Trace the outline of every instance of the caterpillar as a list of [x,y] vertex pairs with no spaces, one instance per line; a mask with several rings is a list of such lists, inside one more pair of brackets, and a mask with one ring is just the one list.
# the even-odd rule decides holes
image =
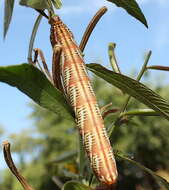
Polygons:
[[104,184],[110,185],[115,183],[117,179],[117,173],[116,164],[113,153],[101,113],[92,87],[90,81],[81,52],[79,48],[74,39],[72,32],[68,28],[61,20],[59,16],[55,15],[50,18],[49,22],[51,25],[51,31],[50,35],[51,43],[54,50],[56,46],[57,47],[61,47],[62,51],[61,56],[61,60],[58,67],[59,71],[59,75],[64,91],[65,96],[72,107],[74,111],[77,125],[83,142],[84,147],[90,162],[91,167],[95,175],[100,182]]

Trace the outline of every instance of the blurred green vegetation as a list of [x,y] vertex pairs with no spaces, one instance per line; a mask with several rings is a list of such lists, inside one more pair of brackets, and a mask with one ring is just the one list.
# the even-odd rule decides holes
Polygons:
[[[12,150],[19,158],[18,168],[32,186],[37,190],[56,190],[69,180],[78,178],[78,160],[77,153],[79,145],[78,142],[78,131],[75,125],[73,128],[62,118],[36,105],[30,104],[33,110],[30,118],[34,123],[34,129],[21,131],[20,134],[11,134],[9,139],[12,145]],[[167,120],[158,116],[136,116],[131,118],[127,118],[127,122],[113,132],[112,140],[113,144],[113,148],[121,151],[127,154],[132,158],[147,167],[169,179],[169,125]],[[152,177],[142,171],[131,164],[118,159],[117,164],[119,175],[118,183],[116,189],[119,190],[123,189],[128,190],[157,190],[161,190]],[[121,108],[127,96],[119,90],[109,85],[106,82],[94,76],[92,81],[100,107],[112,103],[111,108]],[[22,188],[15,178],[14,178],[7,168],[6,170],[1,171],[0,190],[17,190]],[[118,113],[110,113],[105,119],[106,127],[112,127]],[[130,110],[140,108],[146,108],[144,105],[133,99],[132,98],[126,110]],[[168,100],[169,87],[159,86],[154,90]],[[84,178],[89,178],[87,167],[84,174]],[[3,131],[0,130],[0,136]]]

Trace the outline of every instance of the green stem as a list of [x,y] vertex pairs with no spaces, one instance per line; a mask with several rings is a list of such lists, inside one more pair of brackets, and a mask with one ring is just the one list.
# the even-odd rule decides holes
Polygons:
[[115,52],[116,44],[114,43],[109,43],[108,50],[109,58],[111,66],[114,71],[114,72],[118,73],[122,73],[120,71],[120,68],[119,68],[115,54]]
[[79,159],[79,179],[80,181],[83,177],[83,173],[85,164],[85,153],[84,152],[82,139],[79,133],[79,153],[78,151],[79,157],[78,155]]
[[42,16],[43,15],[39,14],[35,22],[32,32],[29,44],[28,56],[27,60],[28,58],[28,63],[32,63],[33,62],[32,59],[32,55],[34,43],[37,32],[38,29],[42,18]]
[[52,5],[51,0],[47,0],[48,5],[49,7],[48,11],[51,18],[51,15],[54,15],[55,13]]
[[[122,108],[118,117],[115,122],[111,128],[111,130],[109,132],[110,142],[112,138],[112,135],[114,132],[115,134],[118,129],[120,125],[121,126],[123,123],[121,121],[122,116],[124,116],[123,114],[130,100],[131,96],[128,96],[126,99],[126,100]],[[152,52],[151,49],[146,56],[144,63],[140,72],[136,80],[139,81],[143,75],[146,70],[148,62],[151,56]],[[112,142],[111,143],[112,145]]]
[[159,116],[160,114],[151,109],[136,109],[138,110],[133,110],[126,112],[122,113],[121,116],[121,117],[126,116],[137,116],[135,115],[144,116]]
[[93,182],[94,178],[94,177],[93,173],[92,173],[89,180],[89,186],[91,186]]
[[140,80],[146,70],[147,65],[150,59],[152,53],[151,49],[147,54],[145,60],[145,61],[139,74],[137,78],[137,81],[141,81]]
[[112,136],[113,138],[113,134],[117,134],[119,132],[117,132],[119,128],[122,124],[121,121],[121,117],[118,117],[114,123],[113,126],[112,125],[108,133],[108,135],[110,140],[111,146],[113,144],[112,140],[113,140]]
[[[147,65],[152,53],[151,49],[146,56],[144,63],[140,72],[139,75],[138,75],[136,80],[139,81],[140,81],[140,80],[144,74],[147,68]],[[126,108],[131,98],[131,96],[128,96],[126,99],[126,100],[120,112],[120,114],[125,111]]]

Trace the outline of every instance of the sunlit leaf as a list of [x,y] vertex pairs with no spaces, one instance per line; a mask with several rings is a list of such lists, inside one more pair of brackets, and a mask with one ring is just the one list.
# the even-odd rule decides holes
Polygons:
[[124,9],[132,16],[137,19],[141,22],[148,28],[148,25],[146,19],[139,6],[135,0],[106,0],[113,3],[117,5],[116,6],[120,7]]
[[60,9],[62,7],[62,3],[61,0],[52,0],[52,2],[55,8]]
[[98,64],[87,64],[88,69],[98,76],[100,77],[109,83],[115,86],[123,91],[127,93],[131,96],[135,98],[139,101],[143,103],[154,110],[158,113],[163,116],[168,120],[169,120],[169,106],[168,102],[156,93],[147,87],[143,84],[131,78],[126,76],[109,70]]
[[14,6],[14,0],[5,0],[5,2],[4,0],[5,4],[4,19],[4,38],[5,38],[10,24],[12,17],[13,10]]
[[42,9],[40,10],[48,9],[49,5],[48,6],[48,1],[44,0],[20,0],[20,5],[22,5],[30,7],[36,9]]
[[135,165],[146,172],[150,174],[159,184],[161,186],[168,190],[169,190],[169,182],[163,178],[159,176],[154,172],[148,168],[147,168],[139,163],[133,160],[126,156],[122,153],[119,151],[114,151],[116,157],[121,159],[125,161],[127,161]]
[[72,111],[65,99],[62,93],[53,86],[46,77],[43,73],[33,66],[29,64],[20,64],[22,65],[17,65],[4,67],[0,67],[0,81],[8,84],[12,86],[16,87],[21,91],[27,95],[32,99],[38,104],[43,107],[48,109],[53,112],[60,115],[66,119],[64,120],[70,120],[73,125],[74,120],[72,115]]
[[76,181],[70,181],[66,183],[65,183],[63,187],[62,186],[62,190],[94,190],[92,189],[91,188],[84,185]]

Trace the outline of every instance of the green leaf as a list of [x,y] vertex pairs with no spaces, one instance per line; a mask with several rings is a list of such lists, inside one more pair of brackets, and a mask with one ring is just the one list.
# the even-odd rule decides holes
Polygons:
[[125,161],[127,161],[135,165],[151,175],[152,175],[152,176],[159,184],[161,186],[167,189],[168,190],[169,190],[169,182],[163,178],[157,175],[156,173],[149,169],[137,162],[124,155],[124,154],[119,151],[114,151],[114,153],[116,157],[121,159]]
[[60,9],[62,7],[62,3],[61,0],[52,0],[52,2],[54,6],[56,9]]
[[158,113],[163,116],[168,120],[169,120],[169,105],[166,101],[165,99],[164,99],[156,93],[141,83],[131,78],[126,76],[109,70],[98,64],[87,64],[88,69],[98,76],[105,80],[106,81],[120,89],[136,99],[154,110]]
[[14,5],[14,0],[5,0],[5,4],[4,17],[4,38],[5,38],[10,24],[12,17]]
[[116,6],[123,8],[132,16],[137,19],[141,22],[148,28],[148,25],[146,19],[139,6],[135,0],[106,0],[113,3],[117,5]]
[[36,9],[45,10],[43,9],[48,9],[49,7],[49,5],[47,0],[20,0],[19,4],[25,6],[30,7]]
[[80,183],[76,181],[70,181],[66,183],[65,183],[63,187],[62,186],[62,190],[94,190],[92,189],[91,188]]
[[0,67],[0,81],[3,82],[7,83],[12,86],[16,87],[31,98],[38,104],[43,107],[57,114],[59,114],[67,120],[71,121],[73,125],[74,120],[72,114],[72,110],[69,106],[64,97],[62,93],[54,87],[42,72],[32,65],[28,64],[20,64],[22,65],[17,65],[4,67]]

